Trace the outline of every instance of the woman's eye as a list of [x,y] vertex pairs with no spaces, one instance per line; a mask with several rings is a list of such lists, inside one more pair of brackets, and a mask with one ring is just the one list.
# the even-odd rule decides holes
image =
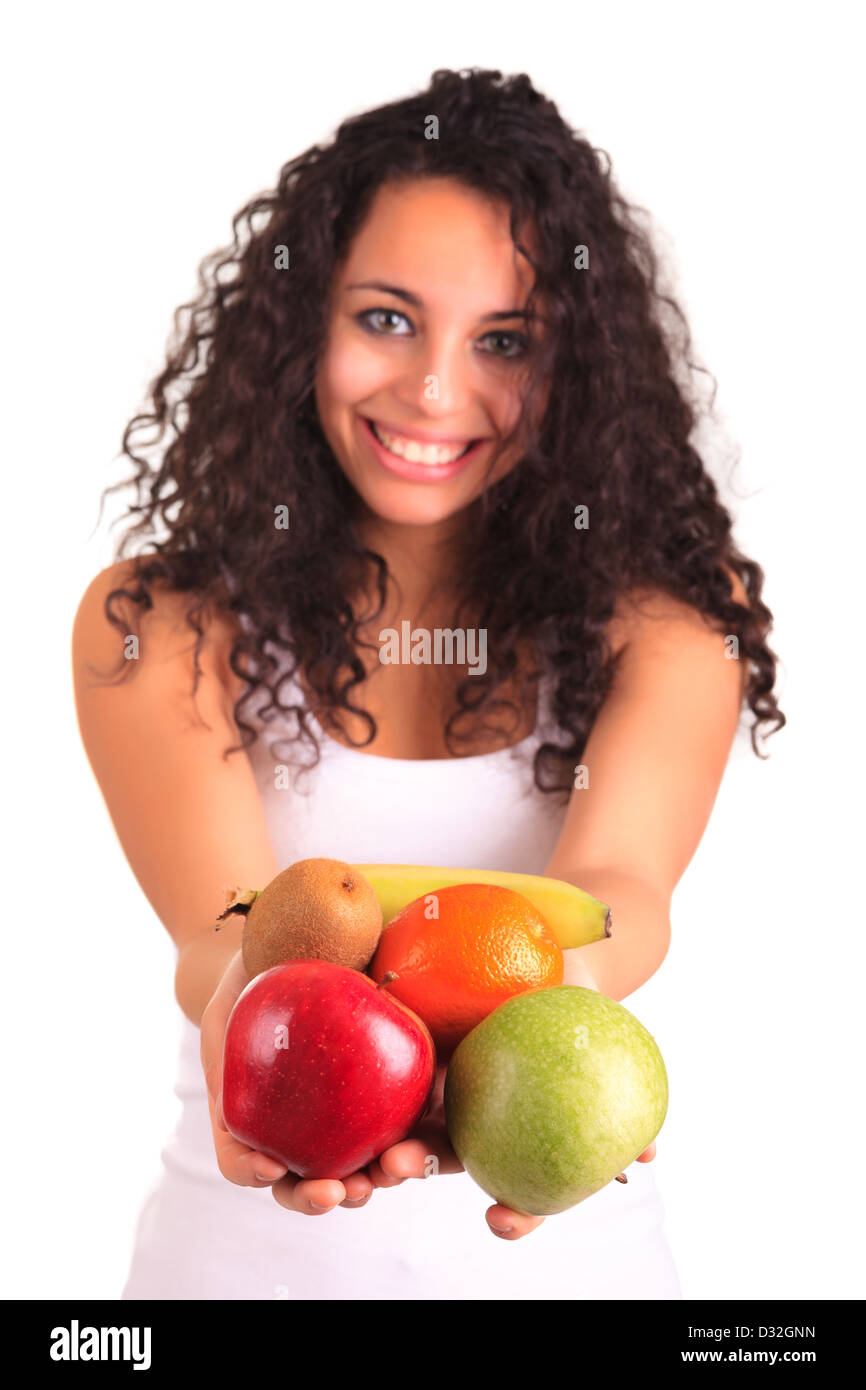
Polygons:
[[509,350],[493,353],[496,355],[508,358],[523,355],[528,348],[528,339],[524,334],[502,331],[488,334],[484,337],[497,339],[511,345],[514,350]]
[[361,312],[358,316],[358,321],[369,331],[378,333],[382,332],[390,336],[405,336],[400,334],[393,334],[387,327],[375,326],[372,321],[374,315],[384,319],[401,319],[408,324],[406,316],[396,310],[385,308],[376,308]]
[[[398,333],[393,331],[388,321],[400,320],[412,329],[408,319],[402,312],[389,308],[373,308],[357,314],[357,320],[366,331],[381,336],[409,336],[405,333]],[[528,348],[528,338],[520,333],[504,331],[495,331],[484,335],[482,342],[492,339],[505,344],[504,350],[493,349],[491,355],[507,358],[523,356]]]

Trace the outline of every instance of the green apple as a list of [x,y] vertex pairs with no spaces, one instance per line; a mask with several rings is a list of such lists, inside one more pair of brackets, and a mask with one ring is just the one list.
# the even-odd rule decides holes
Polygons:
[[497,1202],[529,1215],[549,1215],[568,1209],[606,1186],[650,1144],[663,1125],[668,1103],[668,1081],[663,1059],[653,1037],[632,1013],[617,1002],[589,988],[567,985],[525,992],[498,1006],[460,1042],[449,1063],[444,1084],[444,1116],[452,1147],[475,1182]]

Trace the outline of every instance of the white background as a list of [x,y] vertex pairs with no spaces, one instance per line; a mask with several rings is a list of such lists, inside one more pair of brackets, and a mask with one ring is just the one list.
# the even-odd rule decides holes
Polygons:
[[200,257],[230,239],[230,217],[253,192],[272,185],[282,162],[329,135],[344,116],[424,88],[434,68],[475,65],[527,72],[571,124],[611,154],[621,188],[654,214],[659,239],[669,249],[700,357],[720,381],[719,405],[743,456],[730,494],[740,545],[765,568],[787,725],[761,763],[740,734],[707,832],[673,899],[673,946],[659,974],[625,1001],[657,1037],[670,1071],[671,1105],[654,1160],[685,1298],[863,1298],[863,1237],[862,561],[863,219],[856,188],[861,171],[857,10],[847,3],[557,4],[368,4],[343,10],[247,2],[41,5],[6,23],[4,227],[4,589],[5,975],[2,1017],[6,1298],[118,1297],[125,1276],[137,1211],[178,1106],[172,1092],[178,1024],[171,943],[129,870],[79,740],[72,697],[68,638],[76,605],[90,577],[114,558],[106,525],[91,539],[101,488],[125,475],[119,437],[161,361],[174,307],[192,295]]

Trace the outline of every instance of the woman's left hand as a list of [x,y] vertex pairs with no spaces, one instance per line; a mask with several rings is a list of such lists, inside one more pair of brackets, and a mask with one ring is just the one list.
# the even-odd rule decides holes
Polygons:
[[[452,1147],[445,1127],[443,1093],[446,1064],[437,1065],[430,1107],[411,1135],[383,1152],[366,1170],[375,1188],[395,1186],[409,1178],[419,1178],[465,1171]],[[516,1240],[535,1230],[546,1218],[542,1216],[529,1216],[497,1203],[487,1209],[485,1214],[489,1229],[501,1239]],[[591,971],[578,954],[580,947],[565,952],[564,984],[577,985],[599,990]],[[637,1158],[637,1162],[649,1162],[656,1156],[656,1145],[653,1141]]]
[[[538,1228],[546,1218],[519,1213],[497,1203],[486,1211],[486,1216],[489,1228],[503,1239],[515,1240]],[[581,986],[598,991],[598,985],[590,968],[580,954],[581,948],[572,948],[565,951],[563,984]],[[636,1162],[650,1162],[656,1155],[656,1146],[654,1141],[637,1157]]]
[[[393,1186],[409,1178],[422,1178],[465,1171],[452,1147],[445,1127],[443,1093],[446,1064],[439,1064],[436,1069],[432,1099],[428,1111],[410,1136],[383,1152],[379,1159],[366,1168],[374,1187]],[[535,1229],[545,1218],[525,1215],[495,1203],[485,1213],[489,1229],[503,1239],[517,1239]]]

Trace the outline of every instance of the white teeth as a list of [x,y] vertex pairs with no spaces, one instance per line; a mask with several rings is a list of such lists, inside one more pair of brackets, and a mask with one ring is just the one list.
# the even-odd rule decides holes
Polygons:
[[441,464],[455,461],[467,451],[469,445],[444,445],[432,444],[424,445],[414,440],[410,440],[404,437],[390,434],[377,424],[371,422],[373,430],[379,440],[390,452],[407,461],[424,464]]

